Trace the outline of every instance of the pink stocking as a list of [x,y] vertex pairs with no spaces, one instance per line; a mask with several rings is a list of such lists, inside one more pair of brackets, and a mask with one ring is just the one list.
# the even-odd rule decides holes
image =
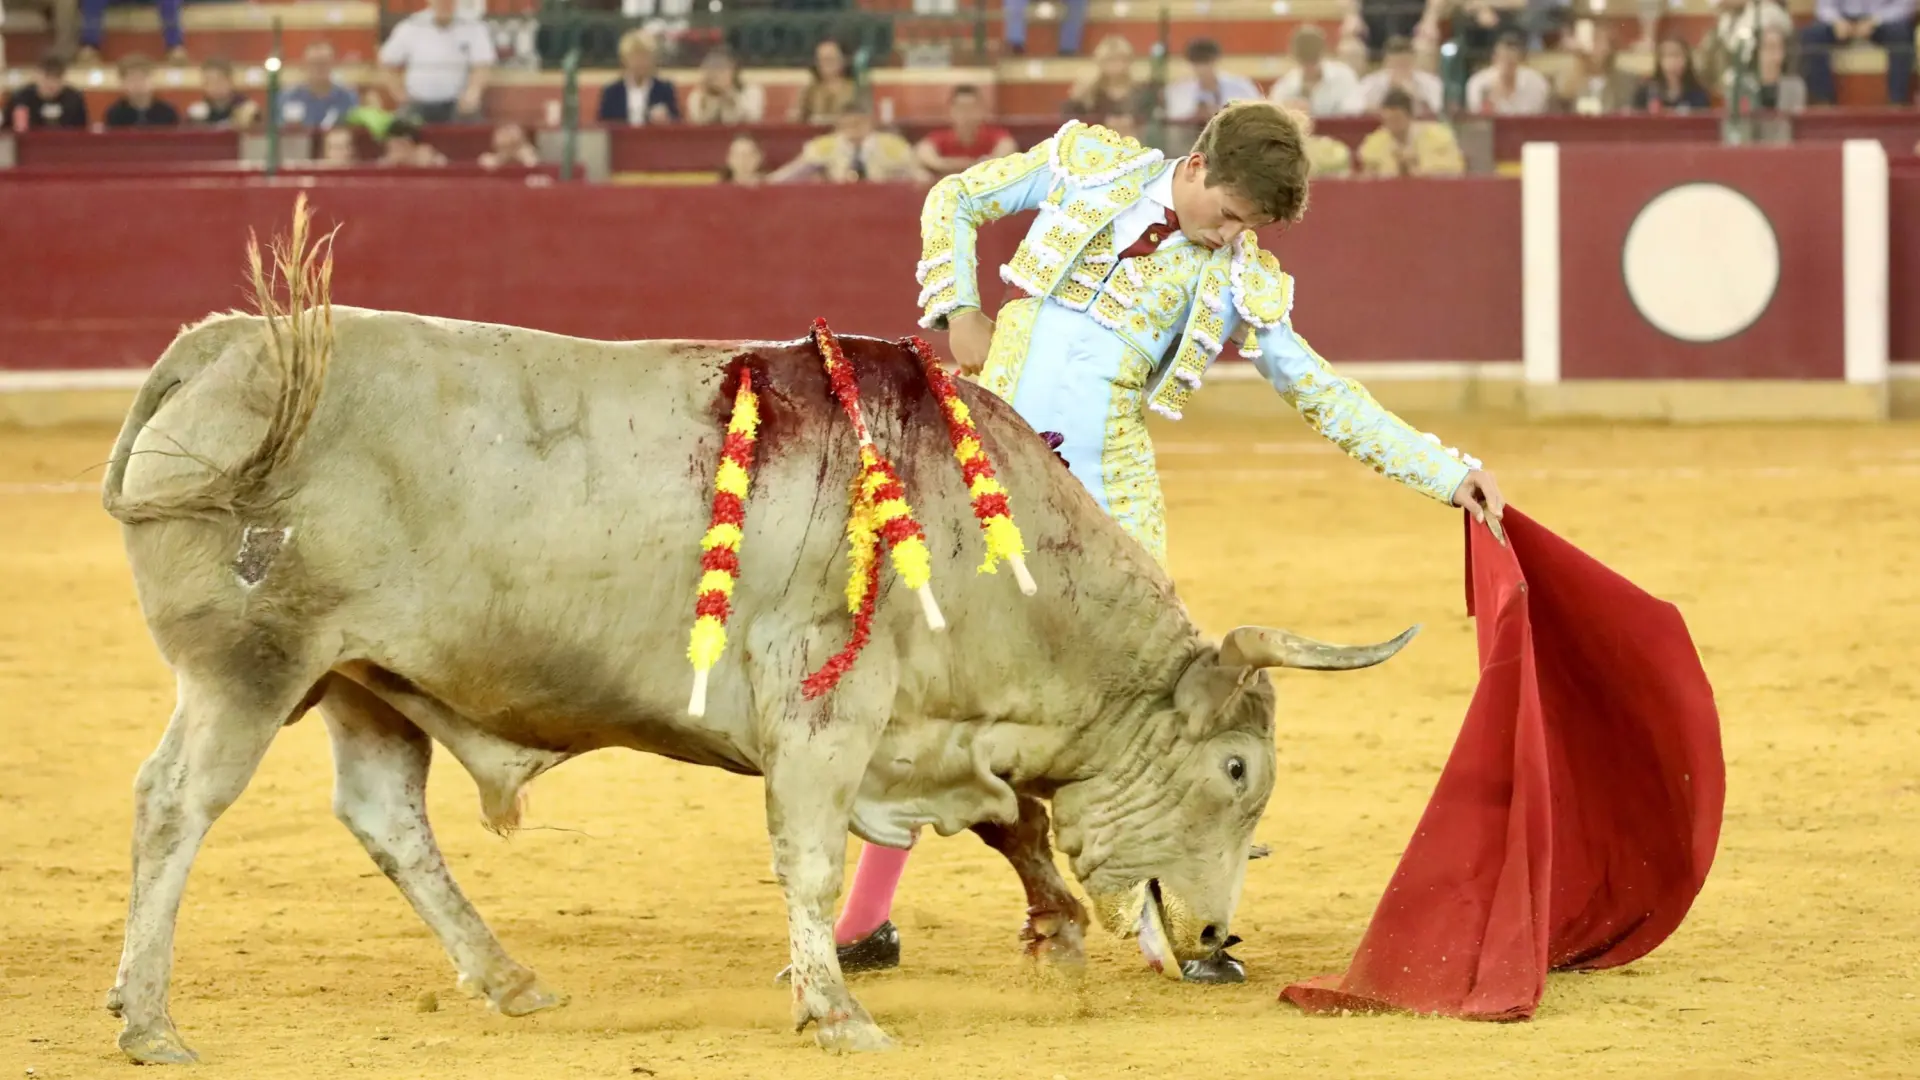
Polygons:
[[869,935],[889,918],[896,887],[904,871],[910,851],[883,847],[863,843],[852,885],[835,928],[835,944],[842,946],[851,944]]

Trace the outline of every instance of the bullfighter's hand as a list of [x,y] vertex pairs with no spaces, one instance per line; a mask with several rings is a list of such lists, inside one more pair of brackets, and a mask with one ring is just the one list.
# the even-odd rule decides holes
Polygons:
[[994,327],[994,321],[976,308],[956,314],[949,321],[949,345],[951,353],[960,371],[969,375],[976,374],[983,368],[989,353]]
[[1496,523],[1500,521],[1505,504],[1492,473],[1476,468],[1467,474],[1454,493],[1452,504],[1469,510],[1478,521],[1485,522],[1490,518]]

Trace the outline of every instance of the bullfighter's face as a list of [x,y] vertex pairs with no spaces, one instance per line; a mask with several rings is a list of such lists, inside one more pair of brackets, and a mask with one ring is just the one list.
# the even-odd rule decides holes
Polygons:
[[1272,217],[1262,213],[1254,202],[1236,187],[1223,183],[1207,184],[1207,167],[1204,155],[1193,154],[1182,160],[1176,168],[1174,183],[1174,207],[1182,232],[1191,240],[1214,251],[1235,241],[1239,235],[1271,223]]

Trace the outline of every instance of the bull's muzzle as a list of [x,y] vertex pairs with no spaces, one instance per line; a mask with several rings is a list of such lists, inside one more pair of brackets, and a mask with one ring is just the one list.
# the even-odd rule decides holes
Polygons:
[[1153,970],[1171,979],[1183,979],[1183,962],[1210,956],[1222,947],[1225,939],[1224,931],[1212,925],[1197,927],[1178,898],[1166,895],[1158,879],[1150,879],[1139,884],[1125,897],[1110,905],[1096,905],[1102,910],[1109,928],[1119,936],[1136,938],[1144,958]]

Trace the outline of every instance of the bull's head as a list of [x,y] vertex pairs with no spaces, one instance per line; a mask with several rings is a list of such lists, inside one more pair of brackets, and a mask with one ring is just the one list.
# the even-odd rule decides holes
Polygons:
[[1203,648],[1178,677],[1169,696],[1142,727],[1132,728],[1130,745],[1105,747],[1103,767],[1094,775],[1060,789],[1052,801],[1059,842],[1107,930],[1123,936],[1143,934],[1143,949],[1172,952],[1155,960],[1173,964],[1210,955],[1225,945],[1245,877],[1253,834],[1275,784],[1274,692],[1266,668],[1349,670],[1376,665],[1398,652],[1418,630],[1417,626],[1390,641],[1368,646],[1339,646],[1313,641],[1282,630],[1246,626],[1232,631],[1217,649]]

